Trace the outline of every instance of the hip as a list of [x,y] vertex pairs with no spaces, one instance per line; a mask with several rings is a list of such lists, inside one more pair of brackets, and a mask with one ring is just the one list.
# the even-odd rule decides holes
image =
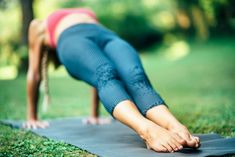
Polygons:
[[101,25],[98,23],[80,23],[72,26],[71,26],[63,31],[60,35],[58,39],[57,46],[58,48],[65,43],[68,45],[68,43],[73,44],[77,43],[76,42],[72,40],[79,39],[87,39],[91,40],[97,44],[99,45],[103,45],[98,43],[104,43],[114,38],[119,37],[114,32]]

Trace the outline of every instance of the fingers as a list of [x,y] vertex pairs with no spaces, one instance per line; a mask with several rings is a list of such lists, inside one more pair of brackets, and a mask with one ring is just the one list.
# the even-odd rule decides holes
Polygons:
[[43,121],[43,122],[47,128],[48,126],[49,128],[49,124],[50,125],[48,121]]
[[49,126],[49,123],[47,122],[37,122],[36,124],[36,128],[39,128],[37,127],[41,128],[45,128]]
[[27,121],[29,122],[25,122],[22,126],[23,128],[30,129],[45,128],[49,127],[49,123],[46,121]]
[[83,124],[88,124],[86,125],[90,124],[93,125],[98,124],[98,122],[97,118],[92,117],[88,117],[88,118],[82,120]]
[[109,118],[98,118],[98,124],[102,125],[105,124],[110,124],[111,123],[111,119]]
[[98,125],[110,124],[111,123],[111,119],[109,118],[103,118],[89,117],[90,118],[83,119],[82,123],[83,121],[83,124],[88,124],[95,125],[100,124]]
[[36,130],[37,128],[37,124],[35,123],[32,124],[32,129]]
[[27,123],[25,121],[22,125],[22,128],[27,128]]
[[23,124],[23,128],[28,129],[29,129],[33,128],[33,124],[30,122],[26,122]]

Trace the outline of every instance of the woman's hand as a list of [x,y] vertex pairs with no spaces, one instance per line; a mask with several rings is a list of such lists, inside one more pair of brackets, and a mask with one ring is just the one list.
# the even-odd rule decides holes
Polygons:
[[30,129],[45,128],[49,127],[49,123],[46,121],[33,120],[29,120],[27,121],[23,124],[23,128]]
[[111,123],[111,119],[109,118],[105,118],[93,117],[89,117],[87,118],[86,118],[82,120],[83,124],[97,125],[98,123],[98,125],[109,124]]

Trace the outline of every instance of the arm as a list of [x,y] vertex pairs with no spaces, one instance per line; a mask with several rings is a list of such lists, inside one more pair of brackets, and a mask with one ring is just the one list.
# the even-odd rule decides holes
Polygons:
[[99,99],[98,95],[97,90],[93,87],[91,91],[92,98],[91,99],[91,113],[89,117],[83,120],[83,123],[88,124],[99,124]]
[[92,88],[92,108],[90,109],[92,109],[91,113],[91,117],[98,118],[99,116],[99,99],[97,91],[95,88]]
[[43,27],[42,22],[41,22],[37,20],[33,20],[30,25],[29,30],[29,38],[28,36],[29,42],[29,65],[27,75],[27,83],[26,81],[27,87],[27,122],[24,127],[31,128],[44,127],[48,126],[46,125],[48,124],[41,122],[38,121],[37,109],[39,94],[39,88],[41,80],[41,74],[40,69],[43,45],[44,43],[44,37],[45,35]]
[[83,120],[83,123],[88,124],[107,124],[111,123],[111,119],[109,118],[102,118],[98,117],[100,116],[99,108],[100,110],[99,105],[99,99],[97,91],[95,88],[92,88],[91,93],[92,91],[92,100],[91,109],[91,113],[90,117],[87,118]]

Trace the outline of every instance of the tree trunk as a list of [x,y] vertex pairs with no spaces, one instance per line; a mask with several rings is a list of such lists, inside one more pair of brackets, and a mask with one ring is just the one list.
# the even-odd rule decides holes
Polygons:
[[192,17],[193,23],[195,28],[197,37],[201,40],[204,41],[206,41],[209,37],[209,30],[207,22],[205,18],[205,16],[203,12],[199,6],[194,4],[191,5]]
[[33,6],[33,0],[20,0],[22,15],[22,29],[21,33],[22,31],[21,40],[22,44],[27,45],[28,41],[28,31],[29,25],[31,21],[34,17]]

